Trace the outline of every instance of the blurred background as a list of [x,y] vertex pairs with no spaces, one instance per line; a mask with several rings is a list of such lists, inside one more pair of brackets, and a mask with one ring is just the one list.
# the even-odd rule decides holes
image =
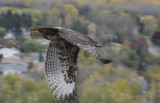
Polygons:
[[[79,70],[76,87],[78,96],[77,99],[81,103],[160,103],[160,0],[79,0],[0,0],[0,103],[55,103],[50,92],[44,77],[43,71],[45,56],[45,52],[47,48],[49,41],[45,40],[30,40],[28,34],[28,29],[33,26],[38,26],[42,25],[51,26],[58,26],[72,29],[83,33],[98,41],[102,44],[102,48],[98,50],[102,56],[113,60],[112,64],[103,65],[92,56],[87,54],[83,50],[79,52],[78,64]],[[77,103],[73,101],[72,103]]]

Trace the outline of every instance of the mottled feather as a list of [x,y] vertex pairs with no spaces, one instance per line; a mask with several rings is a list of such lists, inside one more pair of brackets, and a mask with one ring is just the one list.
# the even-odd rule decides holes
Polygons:
[[[49,88],[50,86],[50,91],[53,91],[54,89],[53,95],[58,102],[61,97],[63,101],[64,100],[66,96],[72,95],[72,94],[75,89],[75,84],[77,72],[77,68],[76,63],[77,58],[74,57],[77,57],[79,48],[76,47],[72,45],[66,41],[62,39],[55,39],[50,42],[47,52],[45,64],[45,73],[46,79],[48,83]],[[69,47],[67,46],[70,45]]]

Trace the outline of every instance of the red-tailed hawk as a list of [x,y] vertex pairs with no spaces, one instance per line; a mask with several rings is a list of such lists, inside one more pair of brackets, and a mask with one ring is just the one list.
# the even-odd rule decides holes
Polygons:
[[48,48],[46,56],[45,67],[45,75],[50,91],[53,91],[53,95],[57,102],[61,100],[63,101],[70,97],[75,91],[75,84],[77,72],[77,58],[80,47],[81,48],[88,53],[93,55],[103,63],[106,64],[111,62],[111,60],[105,59],[100,58],[100,57],[97,51],[96,47],[98,47],[98,43],[94,40],[86,36],[81,33],[70,29],[66,29],[59,27],[44,27],[38,26],[40,27],[34,27],[30,28],[29,33],[30,38],[34,39],[38,39],[45,38],[51,41]]

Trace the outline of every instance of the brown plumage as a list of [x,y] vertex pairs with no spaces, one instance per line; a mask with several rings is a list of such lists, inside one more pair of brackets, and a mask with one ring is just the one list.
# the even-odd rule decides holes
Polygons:
[[75,84],[77,72],[77,58],[80,47],[81,48],[88,53],[93,55],[103,63],[106,64],[111,62],[111,60],[105,59],[100,58],[100,57],[96,48],[97,47],[99,47],[98,43],[94,40],[86,36],[79,32],[71,30],[72,29],[66,29],[58,27],[43,27],[39,26],[41,27],[34,27],[30,28],[29,32],[29,36],[33,39],[40,39],[45,38],[51,41],[48,48],[46,56],[45,67],[45,71],[44,69],[46,79],[51,92],[52,91],[53,91],[53,95],[57,102],[61,100],[64,101],[68,98],[73,97],[71,96],[75,91]]

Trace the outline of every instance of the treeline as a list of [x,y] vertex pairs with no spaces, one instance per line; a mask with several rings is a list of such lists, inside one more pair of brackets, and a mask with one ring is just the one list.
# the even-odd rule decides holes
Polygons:
[[16,33],[20,33],[21,32],[20,28],[23,27],[28,28],[32,26],[32,19],[30,15],[25,15],[27,14],[23,13],[21,15],[17,13],[14,14],[10,11],[12,10],[8,10],[6,13],[2,13],[0,19],[0,27],[4,27],[4,28],[12,30],[10,29],[14,29]]
[[[14,0],[6,1],[2,0],[0,3],[2,6],[0,9],[0,18],[1,22],[0,26],[2,26],[8,29],[15,28],[19,33],[20,27],[24,27],[28,28],[32,26],[41,25],[56,26],[60,26],[73,29],[82,32],[91,36],[98,36],[104,38],[108,38],[108,33],[112,35],[109,38],[111,40],[104,40],[107,41],[115,41],[119,43],[124,43],[124,40],[128,40],[130,43],[135,37],[135,35],[144,36],[150,36],[157,32],[160,25],[160,6],[157,0],[150,1],[146,0],[140,1],[116,0],[96,0],[93,2],[92,0],[88,0],[85,2],[78,0],[77,1],[69,0],[65,1],[63,0],[57,1],[59,0],[50,1],[52,0],[42,1],[38,1],[24,0],[20,1],[18,0]],[[21,4],[21,7],[17,6]],[[92,2],[92,5],[89,3]]]

